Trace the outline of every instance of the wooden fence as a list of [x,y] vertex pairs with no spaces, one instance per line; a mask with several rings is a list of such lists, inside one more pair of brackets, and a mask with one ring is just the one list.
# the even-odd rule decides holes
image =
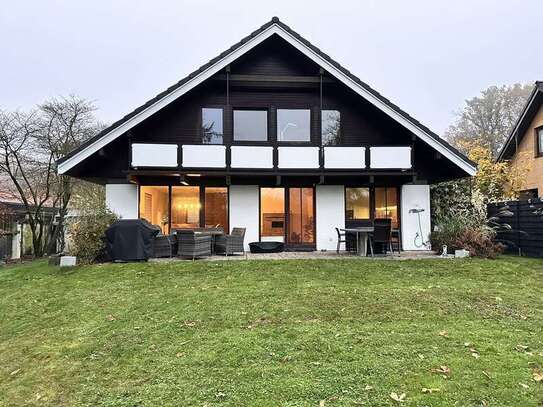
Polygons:
[[533,257],[543,257],[543,199],[538,198],[522,201],[510,201],[487,205],[488,217],[496,217],[497,222],[501,225],[510,225],[511,230],[506,230],[507,226],[502,227],[497,236],[497,240],[503,243],[507,246],[507,252]]

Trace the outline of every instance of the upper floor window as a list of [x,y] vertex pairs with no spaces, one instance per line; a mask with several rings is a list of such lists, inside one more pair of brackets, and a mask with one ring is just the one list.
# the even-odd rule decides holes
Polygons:
[[537,155],[543,155],[543,127],[539,127],[541,128],[536,129],[536,133],[537,151]]
[[202,144],[223,144],[223,108],[202,108]]
[[234,141],[268,141],[268,112],[265,110],[234,110],[233,115],[234,132],[233,137]]
[[336,110],[322,110],[321,115],[321,140],[323,146],[340,145],[340,112]]
[[279,142],[285,141],[286,142],[311,142],[310,119],[310,109],[277,109],[277,137]]

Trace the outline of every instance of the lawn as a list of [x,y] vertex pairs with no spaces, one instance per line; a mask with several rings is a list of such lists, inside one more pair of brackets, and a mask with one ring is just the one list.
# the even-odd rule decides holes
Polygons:
[[290,406],[413,405],[438,406],[517,406],[541,405],[543,398],[543,304],[543,261],[505,257],[498,260],[441,260],[375,261],[360,259],[340,260],[193,262],[100,265],[61,270],[39,262],[0,268],[0,405],[177,406],[229,405]]

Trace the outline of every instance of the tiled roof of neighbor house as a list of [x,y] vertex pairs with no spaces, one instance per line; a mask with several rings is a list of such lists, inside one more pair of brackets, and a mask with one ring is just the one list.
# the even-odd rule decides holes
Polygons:
[[520,143],[521,139],[525,134],[528,127],[539,110],[539,109],[543,104],[543,81],[536,81],[533,89],[516,123],[504,144],[497,157],[497,161],[506,160],[512,158],[516,151],[517,144]]
[[476,164],[442,138],[376,91],[329,56],[316,47],[284,23],[280,21],[278,17],[273,17],[272,19],[228,49],[206,63],[175,84],[170,87],[111,125],[96,135],[68,154],[57,161],[58,164],[62,163],[83,149],[101,138],[117,127],[177,89],[187,82],[239,48],[254,37],[261,33],[272,25],[276,24],[282,28],[336,68],[346,75],[352,80],[390,107],[409,121],[445,147],[474,168]]

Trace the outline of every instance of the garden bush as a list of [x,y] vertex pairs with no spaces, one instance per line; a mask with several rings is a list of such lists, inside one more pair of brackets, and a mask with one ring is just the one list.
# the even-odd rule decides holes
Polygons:
[[494,258],[503,251],[504,247],[503,245],[494,241],[496,233],[494,230],[485,224],[481,224],[468,218],[463,218],[456,216],[445,216],[438,219],[436,230],[430,234],[430,239],[432,247],[437,251],[441,251],[441,249],[445,244],[450,255],[456,250],[464,249],[469,251],[471,256],[487,258]]
[[83,264],[88,263],[92,263],[103,259],[105,254],[105,244],[103,239],[107,228],[117,219],[116,215],[104,207],[88,210],[84,210],[72,223],[70,227],[70,238],[72,242],[72,252],[78,258],[78,262]]

